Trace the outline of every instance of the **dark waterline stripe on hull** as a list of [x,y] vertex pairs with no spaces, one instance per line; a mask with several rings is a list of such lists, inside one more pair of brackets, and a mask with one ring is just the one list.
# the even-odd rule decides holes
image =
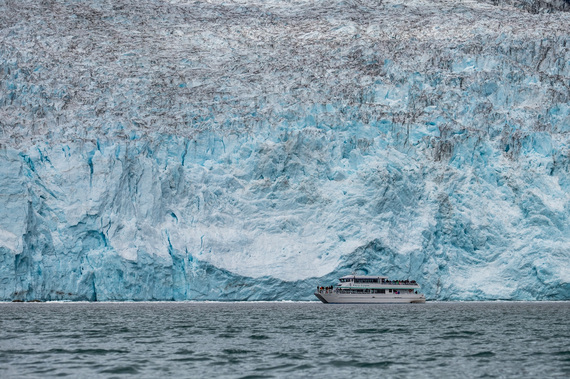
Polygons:
[[317,293],[315,293],[315,296],[324,303],[328,303],[325,299],[324,297]]

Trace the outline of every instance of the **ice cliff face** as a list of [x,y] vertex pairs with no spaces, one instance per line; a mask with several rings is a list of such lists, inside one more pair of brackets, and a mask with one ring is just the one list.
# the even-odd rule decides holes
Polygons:
[[331,284],[338,276],[357,271],[418,280],[429,299],[570,299],[570,15],[567,1],[265,1],[4,1],[0,1],[0,300],[311,299],[314,286]]

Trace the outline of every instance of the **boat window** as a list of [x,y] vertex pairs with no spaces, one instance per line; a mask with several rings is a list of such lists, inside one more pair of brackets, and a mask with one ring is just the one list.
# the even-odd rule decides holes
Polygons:
[[378,283],[379,281],[378,279],[366,278],[360,278],[358,279],[354,279],[355,283]]

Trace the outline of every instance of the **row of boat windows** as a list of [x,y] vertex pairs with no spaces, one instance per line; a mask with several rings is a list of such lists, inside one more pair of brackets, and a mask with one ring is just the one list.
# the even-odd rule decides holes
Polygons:
[[377,289],[336,289],[335,291],[336,293],[345,294],[366,293],[377,294],[393,293],[396,294],[410,293],[415,292],[411,289],[407,290]]
[[[360,293],[386,293],[386,290],[384,289],[373,289],[369,290],[359,289],[357,290],[341,290],[340,293],[347,293],[351,292]],[[393,291],[390,289],[389,288],[388,293],[390,293]]]
[[[354,281],[354,283],[378,283],[381,281],[378,279],[359,279],[348,278],[344,279],[340,279],[340,282],[343,283]],[[381,283],[394,284],[416,284],[415,280],[410,281],[408,280],[387,280],[383,279],[382,278]]]

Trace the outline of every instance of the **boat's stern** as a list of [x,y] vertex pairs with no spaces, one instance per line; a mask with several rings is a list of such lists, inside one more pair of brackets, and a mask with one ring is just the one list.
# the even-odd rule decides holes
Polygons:
[[426,302],[425,295],[422,294],[418,299],[415,299],[410,302],[412,303],[424,303]]

